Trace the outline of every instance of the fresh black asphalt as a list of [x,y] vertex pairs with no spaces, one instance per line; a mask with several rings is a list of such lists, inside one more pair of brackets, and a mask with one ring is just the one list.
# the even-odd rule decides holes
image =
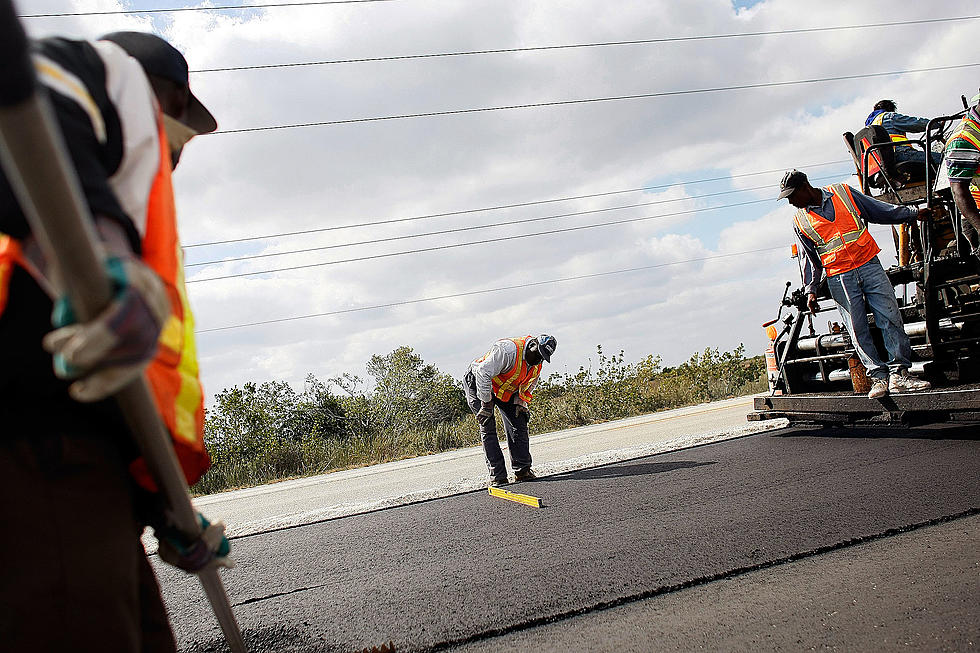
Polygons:
[[[588,613],[872,540],[980,511],[980,435],[973,424],[909,429],[787,429],[545,478],[509,488],[543,498],[543,508],[535,509],[476,492],[239,538],[232,543],[237,567],[223,575],[250,651],[354,651],[391,640],[399,651],[438,650]],[[181,651],[225,650],[217,627],[195,579],[155,563]]]

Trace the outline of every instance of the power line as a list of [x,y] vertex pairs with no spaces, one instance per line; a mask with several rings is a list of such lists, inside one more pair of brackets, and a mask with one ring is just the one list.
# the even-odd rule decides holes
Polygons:
[[773,201],[769,198],[699,209],[625,219],[615,221],[570,227],[526,234],[485,239],[470,242],[450,244],[383,254],[371,255],[338,260],[257,271],[232,274],[206,278],[188,280],[185,284],[190,284],[280,272],[380,259],[406,255],[430,252],[511,240],[518,237],[522,239],[584,230],[618,225],[721,209],[732,208]]
[[[690,185],[783,172],[788,166],[775,169],[694,180],[679,181],[666,184],[564,197],[446,212],[327,227],[238,238],[183,245],[184,249],[231,244],[252,241],[365,227],[375,227],[385,225],[490,211],[593,198],[636,192],[656,190],[681,185]],[[809,169],[851,162],[848,160],[835,161],[802,166],[796,165],[798,169]]]
[[318,0],[309,2],[294,2],[266,3],[250,5],[231,5],[208,7],[161,8],[156,9],[83,12],[70,12],[20,15],[20,18],[39,18],[93,16],[170,13],[181,12],[245,10],[260,8],[297,7],[328,5],[392,2],[398,0]]
[[454,57],[577,49],[711,40],[778,35],[843,31],[972,20],[979,19],[980,15],[969,16],[890,22],[856,25],[849,25],[722,34],[679,37],[671,37],[644,39],[524,47],[441,52],[417,54],[312,61],[196,69],[191,73],[208,73],[319,66]]
[[496,288],[478,290],[410,300],[304,315],[197,330],[197,334],[214,332],[308,319],[352,313],[462,297],[528,288],[559,283],[628,273],[685,264],[774,251],[789,246],[785,245],[710,256],[645,266],[546,280]]
[[742,90],[766,88],[871,78],[960,69],[980,66],[980,62],[964,64],[874,73],[870,73],[798,80],[729,86],[604,97],[487,107],[483,107],[359,118],[245,128],[215,131],[205,136],[302,128],[406,119],[468,114],[486,112],[606,102],[639,99],[645,99]]
[[[355,246],[375,244],[484,229],[530,223],[563,218],[662,204],[722,196],[771,188],[771,185],[759,186],[686,197],[675,198],[596,209],[513,220],[487,224],[453,228],[435,231],[321,246],[295,250],[239,256],[216,260],[185,264],[185,268],[197,267],[249,260],[323,251]],[[813,182],[833,178],[839,178],[840,174],[811,179]]]

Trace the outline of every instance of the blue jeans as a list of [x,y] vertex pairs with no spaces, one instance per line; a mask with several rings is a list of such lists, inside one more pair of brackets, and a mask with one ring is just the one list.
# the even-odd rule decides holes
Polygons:
[[[894,289],[877,257],[867,263],[851,271],[828,277],[827,282],[831,295],[837,304],[842,318],[856,348],[859,357],[871,378],[887,380],[889,371],[893,373],[907,370],[910,366],[911,346],[902,321]],[[877,327],[881,330],[889,359],[887,363],[883,362],[873,342],[867,315],[869,311],[873,314]]]
[[[917,163],[924,164],[926,160],[926,155],[925,151],[909,146],[894,147],[895,162],[911,161]],[[929,152],[930,158],[935,167],[941,164],[943,158],[943,154],[939,152]]]
[[[528,415],[521,416],[517,415],[516,392],[508,403],[494,396],[493,405],[500,410],[505,429],[512,466],[515,472],[530,469],[532,461],[529,448]],[[495,418],[480,426],[480,434],[490,476],[494,478],[505,478],[507,474],[504,457],[499,444]],[[467,374],[463,383],[466,400],[471,410],[475,414],[481,410],[481,401],[476,395],[475,380],[471,374]]]

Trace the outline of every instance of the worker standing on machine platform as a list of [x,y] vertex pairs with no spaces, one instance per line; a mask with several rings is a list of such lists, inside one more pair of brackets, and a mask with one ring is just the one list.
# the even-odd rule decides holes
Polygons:
[[536,480],[531,467],[528,427],[530,416],[529,404],[544,362],[549,362],[557,346],[554,336],[542,334],[536,337],[530,335],[519,338],[505,338],[496,341],[485,355],[471,362],[464,377],[464,390],[467,403],[476,417],[490,475],[490,486],[507,485],[508,478],[505,462],[498,440],[494,414],[494,405],[499,409],[503,418],[511,460],[516,482]]
[[980,240],[977,236],[980,232],[980,161],[980,93],[972,98],[971,107],[966,113],[960,123],[947,141],[945,158],[947,172],[954,201],[959,211],[974,230],[972,246],[974,255],[980,257]]
[[[926,163],[926,153],[909,145],[907,133],[917,133],[926,131],[929,120],[924,118],[909,116],[897,112],[897,106],[894,101],[885,99],[877,102],[866,120],[865,126],[879,125],[887,131],[891,140],[896,145],[893,149],[896,162],[910,161],[918,163]],[[942,160],[942,154],[938,152],[930,152],[930,158],[934,168],[939,165]]]
[[[838,307],[861,361],[873,382],[868,398],[881,398],[890,392],[919,391],[931,388],[929,383],[909,375],[911,348],[900,313],[894,289],[877,256],[880,249],[868,230],[867,223],[899,224],[912,219],[924,220],[933,216],[938,210],[891,205],[871,198],[844,184],[836,184],[823,188],[813,188],[803,172],[791,169],[782,179],[778,199],[788,198],[790,204],[799,209],[794,218],[796,233],[805,254],[804,282],[808,296],[808,309],[814,313],[819,309],[816,293],[825,271],[829,290]],[[869,309],[882,333],[889,358],[887,364],[882,360],[873,342],[867,315]]]

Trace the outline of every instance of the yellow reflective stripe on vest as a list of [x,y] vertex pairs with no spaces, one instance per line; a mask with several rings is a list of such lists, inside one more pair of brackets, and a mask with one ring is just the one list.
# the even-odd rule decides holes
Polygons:
[[[893,134],[889,133],[890,140],[895,143],[900,142],[906,142],[908,139],[906,134]],[[874,125],[883,126],[883,117],[886,113],[881,113],[873,119],[871,124]]]
[[527,369],[523,354],[526,343],[529,337],[514,339],[510,339],[517,347],[517,355],[514,367],[506,373],[498,375],[492,379],[496,382],[495,394],[499,395],[503,394],[510,395],[519,388],[520,382],[526,373]]
[[[796,223],[803,233],[812,240],[818,253],[821,257],[858,240],[867,230],[867,226],[856,206],[853,202],[849,192],[844,184],[834,184],[827,187],[831,194],[840,200],[855,222],[857,229],[838,235],[828,241],[824,241],[812,225],[809,211],[801,209],[797,212]],[[834,205],[836,218],[836,205]]]

